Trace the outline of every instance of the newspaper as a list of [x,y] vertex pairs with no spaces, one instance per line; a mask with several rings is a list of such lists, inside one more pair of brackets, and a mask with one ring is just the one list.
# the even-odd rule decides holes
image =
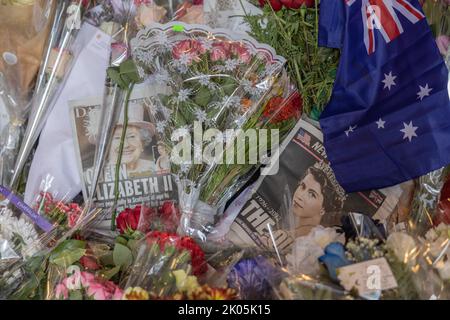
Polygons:
[[[170,173],[170,157],[169,152],[163,143],[158,138],[155,126],[150,120],[150,111],[151,105],[150,92],[155,92],[154,88],[150,91],[143,88],[134,90],[129,103],[128,122],[124,143],[118,182],[119,199],[117,205],[118,211],[141,204],[153,207],[160,206],[164,201],[177,199],[176,185]],[[93,173],[93,165],[96,139],[100,118],[100,108],[102,101],[101,97],[82,100],[70,101],[75,139],[78,156],[78,161],[83,183],[83,194],[86,199],[91,186]],[[113,133],[113,140],[111,144],[106,162],[97,187],[95,200],[97,207],[108,208],[112,206],[115,198],[115,186],[116,166],[123,127],[123,109]],[[104,221],[105,227],[109,225],[110,221]]]
[[262,249],[276,249],[281,253],[288,253],[296,238],[308,235],[313,228],[319,225],[326,227],[339,226],[344,215],[350,212],[362,213],[380,221],[385,222],[394,210],[401,194],[401,188],[397,186],[381,190],[377,190],[347,194],[336,180],[327,160],[321,131],[308,121],[301,119],[284,145],[280,146],[280,156],[277,163],[272,167],[278,169],[277,174],[261,176],[252,187],[231,226],[225,237],[234,244],[240,246],[256,246]]

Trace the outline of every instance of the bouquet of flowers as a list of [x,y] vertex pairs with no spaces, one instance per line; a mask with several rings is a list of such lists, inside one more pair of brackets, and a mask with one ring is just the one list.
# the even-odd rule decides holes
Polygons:
[[[307,268],[304,261],[299,261],[299,269],[288,268],[290,275],[284,279],[279,289],[281,297],[297,299],[323,298],[332,299],[367,299],[371,300],[386,299],[427,299],[434,298],[445,299],[446,293],[443,284],[443,280],[432,266],[436,264],[435,256],[440,250],[430,250],[438,248],[440,233],[427,234],[428,244],[422,239],[413,237],[403,232],[393,232],[385,240],[380,233],[374,232],[379,235],[368,238],[369,234],[352,236],[343,241],[336,241],[334,236],[321,236],[323,248],[321,256],[311,255]],[[364,224],[372,225],[371,230],[377,230],[376,226],[368,220]],[[445,266],[440,266],[443,271]],[[296,256],[291,256],[291,260]]]
[[[192,238],[186,236],[182,237],[174,234],[156,231],[152,231],[147,234],[140,244],[136,248],[136,258],[134,264],[128,271],[126,278],[125,293],[125,299],[160,299],[178,299],[203,295],[214,295],[220,293],[224,294],[228,291],[225,289],[213,289],[207,286],[199,286],[199,277],[205,274],[208,268],[205,259],[205,254]],[[228,295],[232,294],[231,290]]]
[[[112,27],[114,31],[111,46],[110,66],[106,83],[103,107],[99,118],[101,119],[96,137],[97,142],[94,160],[92,184],[87,201],[89,206],[94,205],[97,184],[104,166],[112,139],[111,132],[118,121],[122,111],[126,110],[124,117],[128,118],[128,102],[132,92],[141,82],[133,65],[130,61],[130,52],[129,43],[139,30],[154,22],[166,22],[176,20],[180,20],[190,23],[203,23],[203,2],[198,0],[162,1],[156,3],[152,1],[139,1],[129,0],[123,1],[109,0],[102,2],[88,18],[95,21],[107,16],[114,16]],[[115,200],[112,209],[111,229],[115,230],[116,207],[118,198],[118,184],[116,183],[115,190]],[[119,151],[116,164],[116,180],[117,183],[122,155]],[[123,132],[121,142],[125,137],[126,128]],[[122,123],[127,124],[128,120]]]
[[[301,114],[302,99],[293,89],[288,77],[283,72],[284,58],[276,55],[272,48],[261,44],[246,36],[182,23],[171,23],[163,25],[154,24],[140,31],[131,42],[133,59],[140,78],[147,82],[165,85],[168,90],[153,99],[150,111],[155,120],[157,130],[173,154],[171,172],[175,175],[179,189],[183,232],[205,239],[204,231],[213,223],[218,210],[239,186],[240,178],[262,164],[260,160],[276,150],[275,141],[282,140],[293,127]],[[260,139],[246,144],[246,134],[252,134]]]
[[331,49],[318,47],[318,37],[319,29],[318,24],[320,11],[319,6],[319,0],[260,0],[258,1],[248,1],[262,8],[262,13],[254,15],[246,12],[245,20],[250,26],[250,35],[260,42],[270,45],[281,55],[287,58],[287,69],[290,76],[295,82],[300,94],[303,98],[303,111],[316,121],[329,100],[336,75],[339,58],[339,51]]

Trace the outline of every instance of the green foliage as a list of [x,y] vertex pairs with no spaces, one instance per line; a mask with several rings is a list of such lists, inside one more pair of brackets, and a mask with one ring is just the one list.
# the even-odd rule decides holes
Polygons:
[[266,5],[263,9],[263,15],[246,15],[245,19],[251,27],[250,35],[262,43],[266,43],[274,48],[278,54],[287,59],[287,70],[291,77],[295,81],[303,99],[304,112],[317,118],[317,113],[323,110],[331,95],[339,59],[339,53],[336,49],[318,48],[318,20],[319,10],[315,8],[301,8],[297,10],[284,8],[275,13],[270,6]]

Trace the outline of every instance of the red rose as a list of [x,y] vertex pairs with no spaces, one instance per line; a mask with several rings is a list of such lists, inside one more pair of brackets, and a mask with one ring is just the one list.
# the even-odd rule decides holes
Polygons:
[[282,9],[282,4],[280,0],[258,0],[261,7],[265,7],[263,6],[269,2],[269,3],[272,7],[274,11],[278,11]]
[[171,219],[175,217],[179,217],[179,208],[171,201],[165,201],[161,207],[159,211],[161,218],[166,219]]
[[186,250],[190,252],[192,269],[193,269],[193,274],[197,276],[202,274],[207,271],[207,265],[205,259],[205,255],[203,251],[193,239],[187,236],[181,237],[175,234],[168,233],[156,231],[151,231],[153,232],[148,233],[146,239],[149,244],[159,243],[161,251],[167,245],[171,245],[175,246],[178,250]]
[[133,209],[127,208],[119,214],[116,220],[116,223],[117,227],[122,234],[126,232],[132,232],[136,230],[137,230],[139,224],[141,212],[141,206],[139,205]]
[[88,270],[96,270],[100,269],[100,267],[95,257],[90,255],[84,255],[79,261],[84,268]]

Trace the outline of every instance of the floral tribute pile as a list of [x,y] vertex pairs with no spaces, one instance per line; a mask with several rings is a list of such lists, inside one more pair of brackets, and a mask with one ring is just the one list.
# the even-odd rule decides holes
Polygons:
[[[330,48],[319,46],[319,38],[340,30],[324,30],[323,4],[332,0],[67,0],[17,1],[0,1],[0,35],[0,299],[23,300],[138,300],[341,299],[345,300],[450,299],[450,169],[444,167],[381,192],[362,190],[357,194],[368,202],[357,212],[342,202],[352,195],[334,193],[339,179],[330,166],[328,172],[315,172],[327,166],[324,136],[318,121],[334,95],[336,79],[347,77],[338,66],[343,55],[337,42],[329,44]],[[450,66],[450,0],[380,0],[416,12],[416,18],[424,13],[441,57]],[[303,167],[302,158],[280,168],[279,154],[289,149],[291,142],[318,160],[292,190],[292,176]],[[268,191],[259,183],[266,176],[276,176],[279,169],[289,173]],[[383,95],[404,80],[391,73],[382,91]],[[274,190],[282,196],[273,210],[255,190],[269,198]],[[418,104],[435,92],[428,84],[420,85]],[[363,13],[369,24],[382,24],[374,13]],[[359,129],[355,124],[335,139],[344,139]],[[310,135],[300,127],[308,122],[318,134]],[[376,130],[392,130],[380,117]],[[410,141],[420,133],[400,130]],[[340,113],[333,118],[337,127],[345,121]],[[354,60],[351,68],[372,69]],[[341,6],[362,5],[360,0],[351,0]],[[353,88],[356,101],[366,95]],[[246,217],[248,224],[239,222],[238,215]],[[337,197],[342,203],[328,207]],[[241,211],[249,201],[255,206]],[[347,101],[339,101],[345,111]],[[87,135],[79,134],[89,126]]]

